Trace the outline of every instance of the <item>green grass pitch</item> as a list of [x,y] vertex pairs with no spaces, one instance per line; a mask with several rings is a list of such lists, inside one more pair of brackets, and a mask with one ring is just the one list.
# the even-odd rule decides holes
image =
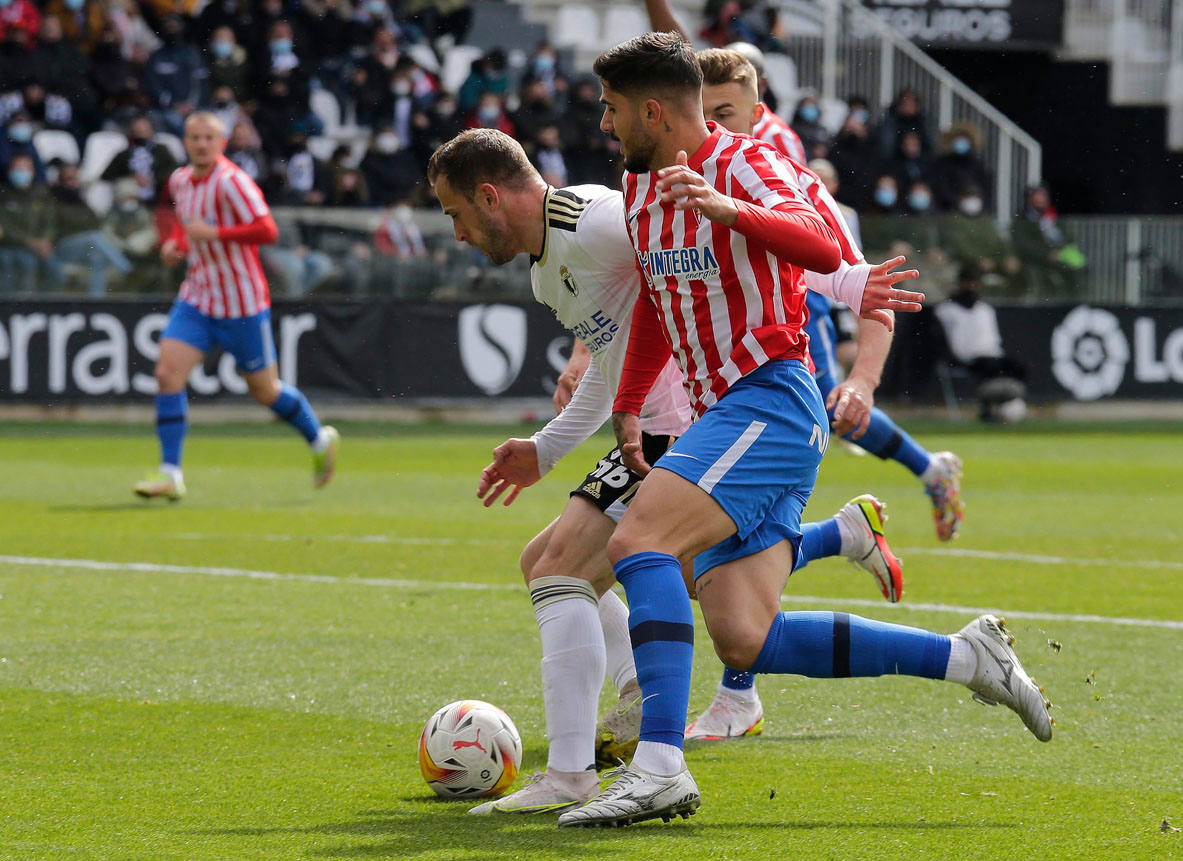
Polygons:
[[[2,425],[0,440],[0,859],[456,858],[1165,858],[1182,856],[1183,809],[1183,450],[1177,428],[989,431],[926,427],[919,440],[965,457],[967,517],[959,540],[938,544],[919,484],[901,468],[831,446],[808,515],[825,517],[855,493],[873,491],[890,505],[889,539],[905,561],[905,603],[887,607],[867,574],[827,559],[791,578],[785,607],[839,609],[943,631],[955,631],[984,607],[1006,615],[1025,666],[1048,690],[1058,728],[1051,744],[1036,743],[1011,711],[978,705],[962,687],[916,679],[820,680],[767,676],[759,681],[767,719],[763,737],[687,750],[704,802],[691,820],[608,831],[555,829],[553,818],[469,818],[466,804],[437,801],[417,773],[416,742],[423,722],[438,707],[456,698],[486,698],[507,710],[524,736],[524,773],[545,767],[545,743],[535,624],[516,567],[521,545],[559,510],[570,487],[610,445],[598,436],[509,508],[483,509],[475,498],[476,477],[496,442],[525,428],[344,428],[340,475],[327,490],[312,491],[307,456],[298,439],[281,427],[196,428],[187,445],[188,500],[176,505],[137,502],[129,484],[155,463],[155,441],[149,428]],[[713,695],[718,667],[700,621],[691,707],[697,713]]]

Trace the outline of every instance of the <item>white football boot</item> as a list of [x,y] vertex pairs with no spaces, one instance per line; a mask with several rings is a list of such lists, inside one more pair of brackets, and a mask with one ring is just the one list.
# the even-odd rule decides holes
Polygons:
[[697,785],[687,769],[672,777],[662,777],[629,766],[615,770],[619,777],[600,794],[583,806],[568,810],[558,817],[559,827],[617,827],[657,818],[667,822],[675,816],[687,818],[696,811],[700,803],[700,795]]
[[851,563],[871,573],[885,599],[894,604],[902,598],[904,587],[901,562],[891,551],[884,533],[884,525],[887,519],[886,506],[870,494],[863,494],[851,500],[841,508],[836,515],[849,527],[849,532],[857,537],[857,545],[847,556]]
[[758,735],[762,732],[764,723],[762,705],[753,688],[753,700],[747,700],[729,693],[721,684],[711,705],[690,724],[686,728],[684,736],[686,740],[708,741],[718,741]]
[[1048,711],[1050,704],[1044,700],[1043,691],[1024,671],[1012,646],[1015,640],[1006,630],[1005,621],[992,615],[982,615],[968,624],[953,636],[967,640],[973,648],[977,659],[977,667],[969,686],[975,699],[986,705],[1003,704],[1017,713],[1031,732],[1041,741],[1051,741],[1053,722]]
[[599,784],[593,772],[588,772],[591,778],[589,790],[581,792],[571,786],[571,782],[563,780],[550,772],[531,774],[523,788],[511,794],[484,803],[469,810],[469,814],[478,815],[507,814],[540,814],[553,813],[594,798],[599,793]]

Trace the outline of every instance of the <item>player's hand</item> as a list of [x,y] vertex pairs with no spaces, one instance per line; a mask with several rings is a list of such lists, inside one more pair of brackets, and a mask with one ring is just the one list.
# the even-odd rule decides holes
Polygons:
[[191,241],[212,241],[218,239],[218,228],[203,221],[195,218],[185,225],[185,232]]
[[613,427],[619,448],[621,452],[623,465],[639,476],[646,476],[652,467],[647,463],[643,454],[639,418],[631,413],[615,412],[612,417]]
[[508,506],[513,503],[523,488],[533,485],[541,478],[537,457],[536,445],[533,440],[511,438],[494,449],[494,461],[482,471],[478,487],[477,497],[483,500],[485,507],[489,507],[508,490],[502,505]]
[[832,430],[840,436],[850,433],[850,439],[858,439],[865,434],[869,426],[873,404],[873,387],[869,382],[857,377],[851,377],[841,383],[830,392],[826,400],[826,408],[833,411]]
[[892,272],[894,268],[906,262],[906,257],[898,256],[872,267],[868,277],[859,314],[863,318],[875,320],[881,323],[891,332],[894,328],[894,319],[891,312],[916,312],[922,309],[922,303],[925,297],[923,293],[898,289],[894,286],[899,282],[916,278],[920,275],[915,269]]
[[575,390],[578,386],[590,363],[591,357],[590,351],[581,341],[575,339],[573,345],[569,360],[564,370],[557,379],[553,400],[557,413],[562,411],[570,402]]
[[688,158],[685,151],[678,151],[676,164],[659,170],[656,186],[663,202],[674,201],[676,210],[693,209],[712,221],[729,226],[734,225],[738,215],[738,209],[733,199],[717,190],[700,174],[688,167]]
[[169,267],[177,265],[185,259],[185,255],[180,249],[179,244],[173,239],[168,239],[162,245],[160,251],[161,258],[164,265]]

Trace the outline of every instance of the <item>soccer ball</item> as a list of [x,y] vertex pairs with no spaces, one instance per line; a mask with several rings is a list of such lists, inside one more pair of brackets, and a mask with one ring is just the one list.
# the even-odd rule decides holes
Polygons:
[[451,703],[438,710],[427,722],[421,734],[419,745],[419,762],[422,775],[432,789],[443,798],[495,797],[504,792],[514,781],[518,773],[522,756],[522,746],[519,733],[508,715],[496,706],[477,700],[463,700]]

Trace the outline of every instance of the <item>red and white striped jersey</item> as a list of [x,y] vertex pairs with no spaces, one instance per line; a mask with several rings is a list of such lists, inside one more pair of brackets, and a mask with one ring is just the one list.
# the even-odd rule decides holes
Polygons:
[[[645,293],[654,304],[684,378],[694,410],[698,416],[718,400],[736,380],[772,360],[796,359],[807,362],[805,287],[802,269],[776,256],[763,243],[690,210],[679,211],[658,197],[655,173],[626,174],[624,192],[629,231],[646,279]],[[709,138],[689,160],[689,166],[725,195],[760,208],[788,210],[825,229],[799,182],[795,166],[780,158],[771,146],[708,122]]]
[[852,266],[866,261],[852,232],[841,211],[841,207],[826,188],[820,177],[808,168],[794,161],[792,166],[797,173],[799,184],[806,194],[814,207],[834,232],[841,248],[843,260]]
[[785,121],[765,106],[764,113],[753,129],[752,137],[770,144],[776,148],[781,154],[803,165],[808,161],[802,142],[799,137]]
[[[236,318],[254,315],[271,307],[268,286],[259,258],[257,245],[230,241],[189,241],[187,276],[180,289],[179,297],[212,318]],[[271,214],[260,188],[247,174],[227,158],[221,156],[211,172],[201,179],[194,179],[192,166],[186,165],[174,171],[167,183],[181,226],[196,218],[216,227],[229,227],[250,224]]]

